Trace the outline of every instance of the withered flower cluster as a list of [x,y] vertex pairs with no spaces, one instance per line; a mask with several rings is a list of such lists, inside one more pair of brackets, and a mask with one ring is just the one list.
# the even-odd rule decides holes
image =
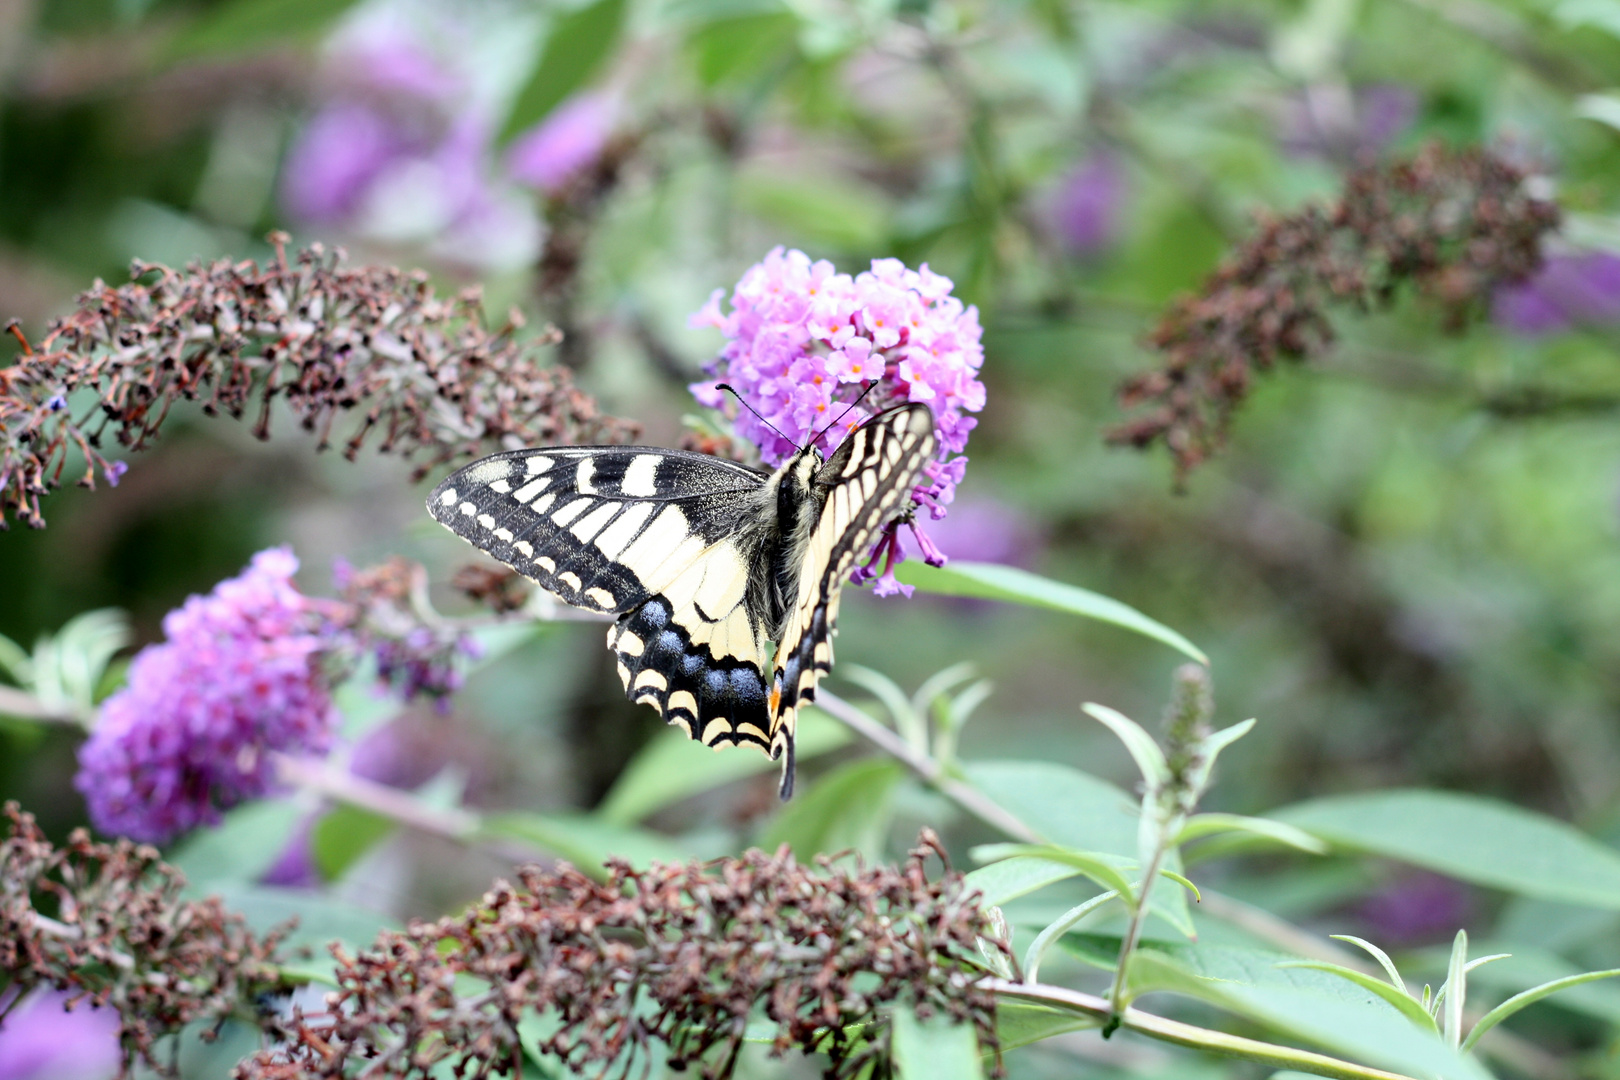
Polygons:
[[121,1017],[121,1041],[126,1059],[164,1072],[168,1055],[155,1055],[156,1042],[194,1021],[223,1021],[233,1015],[252,1015],[255,1001],[279,982],[276,957],[281,934],[256,937],[238,916],[227,913],[217,898],[199,901],[178,899],[183,883],[180,873],[160,861],[156,849],[122,840],[112,844],[94,842],[79,829],[61,849],[46,840],[33,818],[8,802],[3,809],[10,835],[0,841],[0,983],[20,991],[9,999],[14,1004],[35,986],[47,985],[70,993],[69,1005],[112,1006]]
[[505,567],[494,567],[482,564],[466,564],[456,570],[450,585],[470,599],[497,614],[507,614],[519,610],[528,600],[533,590],[532,584],[516,571]]
[[636,872],[618,862],[602,884],[569,867],[523,870],[518,887],[500,883],[465,915],[382,935],[374,947],[353,958],[339,955],[339,986],[323,1014],[292,1013],[281,1042],[238,1066],[237,1080],[333,1079],[362,1064],[368,1075],[399,1077],[516,1075],[522,1052],[518,1024],[537,1010],[553,1018],[529,1048],[572,1070],[629,1070],[654,1041],[664,1045],[674,1066],[698,1065],[710,1079],[731,1075],[756,1005],[775,1026],[774,1054],[796,1047],[828,1053],[830,1077],[852,1077],[887,1053],[886,1025],[877,1024],[883,1006],[905,1005],[974,1025],[982,1046],[994,1048],[994,996],[978,982],[977,940],[991,934],[990,921],[956,874],[929,881],[923,865],[929,853],[944,857],[936,838],[928,832],[903,867],[850,870],[822,859],[815,868],[797,864],[788,851]]
[[93,487],[97,469],[114,484],[123,467],[97,453],[109,426],[120,445],[139,450],[154,438],[176,401],[199,400],[206,411],[239,417],[256,409],[255,435],[267,438],[272,404],[280,398],[324,446],[337,440],[350,459],[375,435],[378,449],[418,460],[418,476],[455,458],[493,449],[557,443],[626,441],[634,425],[602,414],[562,368],[541,365],[534,348],[556,342],[554,334],[527,343],[516,337],[522,321],[515,315],[496,331],[486,327],[476,289],[441,299],[421,271],[345,265],[344,254],[315,245],[288,261],[285,234],[272,235],[277,255],[266,265],[222,260],[181,270],[136,261],[130,283],[115,288],[96,282],[71,313],[52,322],[42,342],[0,373],[0,528],[10,513],[37,527],[43,525],[38,499],[60,481],[70,446],[81,450],[89,463],[80,483]]
[[1457,331],[1484,309],[1497,286],[1525,279],[1540,266],[1540,239],[1560,221],[1557,207],[1526,192],[1524,171],[1482,148],[1454,151],[1433,144],[1410,160],[1353,172],[1338,203],[1261,220],[1259,234],[1244,244],[1208,279],[1199,293],[1174,303],[1149,339],[1165,358],[1161,367],[1128,380],[1120,392],[1125,408],[1146,407],[1145,414],[1112,430],[1109,441],[1144,448],[1161,440],[1174,457],[1179,481],[1221,445],[1234,413],[1249,392],[1254,375],[1284,360],[1301,361],[1319,354],[1335,340],[1327,309],[1338,305],[1359,313],[1389,306],[1407,286],[1440,305],[1448,330]]

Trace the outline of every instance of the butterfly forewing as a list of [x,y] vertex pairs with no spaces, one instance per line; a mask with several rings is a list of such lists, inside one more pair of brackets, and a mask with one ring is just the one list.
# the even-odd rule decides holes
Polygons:
[[712,544],[731,534],[764,478],[740,465],[693,453],[637,447],[616,448],[557,448],[512,451],[483,459],[449,476],[428,499],[432,516],[460,536],[574,605],[605,612],[623,613],[648,600]]
[[[797,598],[790,609],[775,656],[771,696],[772,725],[769,738],[773,756],[784,750],[791,754],[798,707],[813,698],[817,682],[832,666],[832,637],[836,624],[841,586],[857,559],[876,539],[884,526],[908,507],[911,494],[936,446],[931,412],[923,405],[911,404],[877,415],[844,441],[816,477],[816,484],[827,496],[799,569]],[[784,790],[792,779],[784,775]]]

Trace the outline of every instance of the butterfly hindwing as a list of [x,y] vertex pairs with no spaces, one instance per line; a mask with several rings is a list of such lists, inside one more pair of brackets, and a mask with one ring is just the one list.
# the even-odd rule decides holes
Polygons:
[[932,414],[924,404],[910,404],[877,415],[847,438],[818,472],[814,484],[827,495],[799,568],[797,598],[789,612],[775,656],[770,705],[772,716],[770,743],[772,754],[791,753],[798,707],[813,698],[818,679],[831,668],[840,590],[857,557],[868,550],[886,524],[908,507],[911,494],[936,446]]

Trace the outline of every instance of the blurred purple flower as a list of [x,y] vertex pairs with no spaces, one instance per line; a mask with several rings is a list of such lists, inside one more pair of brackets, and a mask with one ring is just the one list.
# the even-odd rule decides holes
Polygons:
[[1051,214],[1058,234],[1070,251],[1081,255],[1097,254],[1113,246],[1118,241],[1126,196],[1126,178],[1122,165],[1113,153],[1102,151],[1091,155],[1077,164],[1061,183],[1052,201]]
[[[109,1080],[119,1074],[122,1060],[119,1016],[113,1008],[95,1008],[87,1001],[79,1001],[70,1012],[65,1006],[73,995],[63,991],[39,989],[14,1006],[0,1026],[0,1080]],[[0,1007],[7,1000],[0,996]]]
[[1499,289],[1494,299],[1493,316],[1498,324],[1525,336],[1537,336],[1568,329],[1574,326],[1610,326],[1620,323],[1620,256],[1607,251],[1549,255],[1538,273],[1528,281]]
[[1421,102],[1417,93],[1409,87],[1396,84],[1376,84],[1354,89],[1347,95],[1330,93],[1323,87],[1312,87],[1290,105],[1279,141],[1285,151],[1296,156],[1312,156],[1356,162],[1378,157],[1403,135],[1417,119]]
[[281,853],[259,880],[260,884],[282,888],[297,889],[315,888],[321,884],[321,876],[315,862],[311,836],[320,813],[311,812],[298,821],[285,840]]
[[954,503],[949,517],[932,526],[930,532],[937,543],[956,559],[1029,567],[1043,543],[1039,531],[1018,508],[991,497],[968,497]]
[[282,179],[282,199],[287,212],[304,223],[319,225],[336,224],[356,213],[370,187],[386,168],[414,149],[403,128],[371,105],[357,102],[337,102],[315,115],[289,149]]
[[381,42],[356,43],[333,54],[333,98],[312,117],[289,151],[281,180],[281,202],[289,215],[304,224],[338,228],[386,242],[423,242],[443,256],[485,267],[518,266],[530,261],[540,245],[540,224],[532,207],[514,189],[502,190],[492,181],[489,110],[475,101],[469,74],[450,71],[402,32],[393,32]]
[[334,716],[323,664],[348,639],[328,605],[303,596],[290,581],[299,563],[288,548],[261,551],[241,576],[221,582],[208,597],[194,596],[164,619],[165,642],[141,650],[130,667],[128,685],[103,703],[99,722],[80,751],[76,787],[86,797],[92,822],[103,832],[158,843],[218,819],[221,810],[266,793],[274,779],[270,751],[323,752],[329,744]]
[[507,171],[514,180],[552,195],[597,161],[611,134],[618,114],[618,99],[609,92],[594,91],[577,94],[560,104],[549,115],[514,140],[507,157]]
[[[977,419],[963,414],[983,409],[986,389],[977,377],[984,358],[977,309],[952,296],[953,283],[925,266],[913,271],[896,259],[874,259],[869,270],[854,277],[838,273],[830,262],[778,247],[744,274],[732,294],[730,315],[720,312],[721,289],[690,320],[693,326],[716,326],[729,340],[706,370],[717,378],[690,386],[700,403],[717,409],[725,404],[717,382],[728,381],[760,417],[745,411],[733,418],[736,434],[758,446],[765,461],[777,466],[811,439],[826,454],[876,412],[906,402],[925,402],[933,413],[940,450],[911,498],[935,519],[944,518],[967,464],[962,454]],[[869,560],[851,578],[858,583],[880,575],[877,595],[910,594],[893,577],[893,566],[906,556],[892,525],[874,545]],[[911,527],[926,559],[938,566],[945,558],[913,522]]]
[[1453,879],[1430,873],[1419,872],[1403,877],[1359,902],[1355,910],[1365,924],[1374,943],[1400,946],[1450,938],[1472,915],[1474,907],[1472,894],[1467,886]]

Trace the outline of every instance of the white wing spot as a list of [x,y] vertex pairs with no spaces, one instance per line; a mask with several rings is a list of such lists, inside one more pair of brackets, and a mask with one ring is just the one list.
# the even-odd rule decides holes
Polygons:
[[722,738],[730,734],[731,729],[729,722],[723,719],[716,719],[709,722],[705,727],[700,740],[706,745],[713,746]]
[[506,542],[512,542],[514,534],[505,527],[494,529],[494,535],[499,539]]
[[580,519],[570,531],[577,538],[583,542],[588,541],[598,533],[619,510],[622,504],[611,502],[605,502]]
[[490,489],[500,494],[509,494],[512,490],[511,486],[506,479],[502,478],[489,483]]
[[641,672],[635,680],[634,686],[637,690],[650,687],[660,691],[667,689],[667,679],[662,673],[654,669],[649,668]]
[[632,632],[624,630],[613,644],[618,651],[631,656],[641,656],[644,649],[644,642],[640,637]]
[[599,494],[592,485],[595,468],[595,461],[594,457],[587,456],[580,461],[576,471],[575,489],[581,494]]
[[477,517],[477,522],[486,529],[493,529],[495,526],[495,520],[492,515],[486,514],[482,514]]
[[565,504],[552,514],[552,522],[560,527],[567,525],[591,506],[595,500],[587,498],[574,500]]
[[541,556],[534,559],[534,563],[544,571],[548,573],[554,572],[556,568],[556,563],[549,557]]
[[697,702],[693,694],[684,690],[679,690],[670,694],[666,708],[666,712],[686,711],[695,719],[698,714]]
[[473,516],[476,512],[476,508],[474,504],[470,502],[462,502],[460,506],[460,513],[466,516]]
[[566,586],[572,591],[577,593],[580,589],[582,584],[581,579],[575,574],[571,572],[565,572],[558,575],[558,581]]
[[520,540],[513,545],[514,549],[525,557],[533,557],[533,546],[527,541]]
[[605,589],[594,587],[586,591],[585,596],[604,609],[612,609],[615,605],[615,599],[612,593]]
[[643,502],[631,505],[595,538],[595,544],[608,559],[616,559],[640,530],[655,508],[655,504]]
[[643,454],[634,457],[625,471],[621,484],[621,490],[624,495],[635,497],[651,497],[657,493],[656,480],[657,469],[663,459],[661,455]]
[[450,506],[456,503],[459,494],[455,488],[449,488],[442,492],[440,499],[441,504],[445,506]]
[[529,476],[541,475],[551,468],[553,460],[550,456],[537,455],[526,459],[526,471]]
[[861,475],[861,482],[863,490],[863,497],[870,500],[877,488],[878,482],[876,472],[873,470],[868,470]]
[[472,483],[480,485],[489,485],[508,476],[511,470],[510,462],[504,460],[497,459],[476,463],[469,467],[464,474]]
[[556,493],[548,493],[536,500],[530,509],[537,514],[543,514],[556,500]]
[[518,502],[526,504],[544,489],[550,481],[543,477],[531,481],[518,489],[512,495]]

